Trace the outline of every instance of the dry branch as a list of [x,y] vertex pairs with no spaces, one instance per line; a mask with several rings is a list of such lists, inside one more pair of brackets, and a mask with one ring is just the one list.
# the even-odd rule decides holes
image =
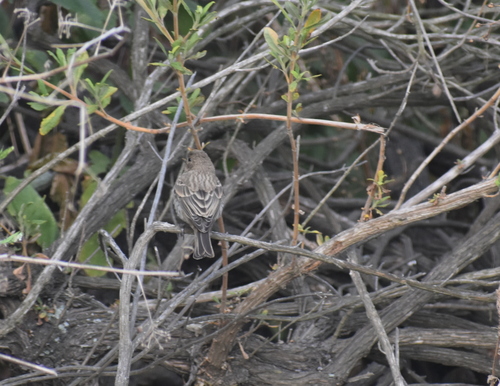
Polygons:
[[[238,1],[216,2],[218,16],[200,28],[200,38],[192,50],[207,49],[208,56],[184,63],[196,76],[190,88],[151,38],[158,35],[134,2],[101,4],[108,23],[95,40],[85,40],[86,30],[72,36],[80,51],[116,30],[131,34],[97,46],[91,59],[32,74],[24,71],[41,52],[65,46],[57,34],[46,33],[38,21],[21,22],[25,35],[2,44],[0,90],[12,100],[1,99],[0,147],[15,146],[15,151],[0,167],[0,174],[20,176],[30,168],[31,172],[11,194],[0,197],[0,240],[20,226],[5,209],[26,185],[50,178],[61,163],[80,151],[80,169],[83,165],[83,155],[96,150],[117,160],[110,169],[95,177],[99,188],[85,207],[78,208],[80,181],[74,178],[76,221],[49,250],[42,251],[25,240],[18,250],[0,247],[0,346],[9,348],[11,379],[0,380],[5,385],[36,383],[81,385],[100,382],[123,384],[138,382],[270,385],[344,384],[350,382],[363,386],[400,378],[388,344],[397,346],[403,380],[418,384],[427,376],[419,362],[432,362],[442,381],[447,367],[476,372],[475,384],[485,384],[481,377],[491,373],[496,340],[495,288],[499,285],[498,143],[500,139],[498,98],[500,49],[498,9],[494,4],[476,5],[472,2],[411,2],[403,4],[344,0],[317,3],[326,22],[314,30],[315,42],[300,52],[296,70],[319,76],[297,87],[298,117],[292,117],[294,136],[300,135],[298,166],[300,174],[300,209],[312,213],[299,236],[300,247],[288,246],[293,208],[288,186],[291,181],[291,153],[284,124],[286,105],[281,97],[287,86],[276,73],[261,31],[270,26],[281,37],[289,32],[287,22],[271,0]],[[218,261],[184,261],[176,246],[179,228],[173,225],[168,194],[191,136],[183,127],[196,131],[224,180],[225,200],[224,221],[228,234],[213,232],[213,239],[230,242],[228,267],[220,267]],[[26,106],[38,89],[35,80],[45,80],[71,102],[84,106],[82,90],[69,82],[80,64],[90,64],[84,74],[97,83],[111,68],[110,85],[119,88],[107,109],[98,113],[114,123],[104,128],[104,120],[78,120],[68,111],[57,130],[70,145],[36,170],[29,160],[40,121],[47,116]],[[126,206],[133,225],[126,241],[116,239],[124,268],[109,269],[119,277],[88,278],[76,272],[89,266],[72,262],[84,242]],[[373,178],[375,169],[394,179],[385,214],[362,224],[357,222],[366,198],[366,178]],[[155,206],[146,192],[157,176],[167,135],[174,148],[164,179],[163,217],[145,227],[143,219]],[[147,252],[151,276],[163,264],[188,273],[167,283],[159,276],[138,283],[136,271]],[[173,134],[169,116],[159,112],[176,106],[180,97],[192,112]],[[219,312],[220,279],[229,273],[228,313]],[[384,132],[387,161],[376,164],[376,136]],[[12,363],[13,358],[54,370],[57,375],[28,370]],[[378,336],[384,341],[394,376],[378,346],[373,321],[379,321]],[[23,277],[14,260],[30,263],[32,282]],[[156,135],[127,132],[124,147],[119,146],[123,130],[116,127],[139,128]],[[344,254],[356,247],[361,251],[359,263],[344,259]],[[55,214],[58,208],[48,187],[40,187]],[[81,21],[59,20],[60,26],[81,29]],[[27,256],[43,252],[50,261],[17,256],[24,250]],[[190,94],[198,88],[206,100],[189,101]],[[172,17],[174,36],[180,37],[179,21]],[[12,25],[18,22],[8,3],[0,13],[12,12]],[[37,14],[36,2],[27,2],[27,10]],[[174,41],[158,40],[168,52]],[[284,256],[295,256],[289,264],[279,264]],[[47,98],[55,106],[69,102]],[[372,311],[368,320],[363,304]]]

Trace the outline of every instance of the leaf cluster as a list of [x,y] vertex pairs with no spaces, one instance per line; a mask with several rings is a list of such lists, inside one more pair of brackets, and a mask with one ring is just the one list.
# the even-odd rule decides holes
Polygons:
[[[150,65],[170,67],[177,71],[183,75],[190,75],[193,73],[183,64],[188,60],[196,60],[206,56],[206,51],[194,52],[195,45],[202,39],[198,30],[209,23],[216,18],[216,13],[209,10],[215,2],[210,2],[204,6],[197,5],[193,11],[186,1],[150,0],[145,1],[139,0],[139,4],[144,8],[150,17],[148,20],[156,25],[169,42],[171,47],[168,51],[156,37],[155,40],[167,59],[167,63],[161,62],[154,62]],[[190,18],[191,26],[189,30],[185,35],[181,35],[178,30],[169,31],[165,24],[165,19],[168,13],[173,14],[175,18],[179,12],[181,6],[184,9]]]
[[[315,29],[326,22],[326,18],[322,18],[320,9],[318,8],[311,10],[316,4],[317,0],[301,0],[298,6],[291,2],[285,2],[283,6],[277,1],[273,0],[290,25],[288,29],[288,33],[279,38],[278,33],[269,27],[265,27],[263,32],[265,40],[270,49],[270,53],[278,63],[278,66],[272,63],[273,67],[281,71],[285,76],[288,85],[289,93],[285,94],[281,96],[288,104],[298,99],[300,95],[297,91],[298,85],[301,81],[309,81],[313,78],[308,71],[300,71],[297,61],[300,50],[314,40],[311,36]],[[302,105],[296,106],[296,113],[300,112]]]
[[[62,49],[57,48],[55,53],[48,51],[48,53],[55,61],[59,67],[70,67],[71,71],[69,69],[65,71],[66,76],[71,82],[71,88],[77,90],[79,86],[85,89],[90,95],[90,97],[84,96],[85,106],[88,116],[99,110],[103,111],[111,102],[111,97],[118,89],[106,83],[112,69],[105,75],[100,82],[94,83],[90,78],[86,78],[81,83],[81,79],[88,64],[83,64],[72,67],[69,65],[78,61],[82,62],[88,59],[88,55],[87,51],[83,51],[76,57],[77,52],[75,48],[68,49],[65,53]],[[42,135],[46,135],[60,123],[66,109],[71,102],[67,102],[57,107],[46,117],[41,121],[40,132]],[[33,102],[28,103],[34,110],[41,111],[52,108],[54,100],[49,97],[49,93],[46,82],[38,79],[39,92],[30,91],[30,94],[38,99],[45,99],[47,103]]]

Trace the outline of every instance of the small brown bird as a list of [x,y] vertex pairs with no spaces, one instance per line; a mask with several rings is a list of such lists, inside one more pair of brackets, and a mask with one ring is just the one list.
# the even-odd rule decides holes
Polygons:
[[219,180],[216,176],[214,166],[207,154],[201,150],[193,150],[188,153],[186,160],[186,170],[178,178],[174,188],[174,204],[178,217],[192,228],[195,235],[194,249],[193,258],[198,259],[206,257],[214,257],[214,252],[211,244],[210,231],[215,221],[221,216],[223,207],[222,202],[223,189]]

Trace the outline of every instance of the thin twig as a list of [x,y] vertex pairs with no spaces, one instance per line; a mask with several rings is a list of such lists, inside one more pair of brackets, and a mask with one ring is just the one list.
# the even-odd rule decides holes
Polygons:
[[57,376],[58,374],[55,370],[51,369],[48,368],[44,366],[38,365],[16,358],[13,357],[9,355],[3,354],[0,353],[0,359],[1,359],[8,362],[27,367],[41,372],[47,374]]
[[[402,191],[395,209],[397,209],[401,207],[406,197],[407,192],[424,169],[456,134],[466,127],[483,114],[489,107],[493,105],[500,96],[500,87],[491,98],[479,109],[449,133],[426,159],[418,167],[405,185]],[[421,200],[422,195],[420,192],[419,195],[412,198],[412,199],[405,203],[405,206],[411,205]],[[493,146],[497,142],[492,138],[500,138],[500,136],[495,132],[487,143],[489,146]],[[461,169],[466,169],[469,165],[464,164],[465,160],[463,160]],[[438,189],[446,183],[441,181],[441,185]],[[426,190],[426,195],[429,195]],[[482,148],[481,145],[478,149]]]
[[116,268],[87,264],[74,263],[63,261],[57,261],[41,258],[13,255],[2,253],[4,254],[0,254],[0,261],[12,261],[47,266],[57,266],[63,268],[72,268],[84,270],[93,270],[112,273],[127,274],[133,275],[139,277],[140,275],[149,276],[172,277],[178,277],[182,275],[178,272],[156,271],[142,271]]
[[[354,271],[350,271],[350,275],[362,300],[365,307],[366,313],[369,320],[372,324],[377,334],[379,342],[382,346],[382,350],[389,364],[394,382],[396,386],[405,386],[406,382],[402,376],[399,367],[399,359],[395,356],[387,334],[381,320],[373,303],[369,296],[368,292],[359,272]],[[351,248],[347,253],[349,257],[349,261],[353,263],[358,263],[357,253],[355,249]]]

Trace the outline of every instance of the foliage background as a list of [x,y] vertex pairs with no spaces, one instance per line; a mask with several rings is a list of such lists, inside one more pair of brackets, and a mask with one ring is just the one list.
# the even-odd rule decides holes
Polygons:
[[[2,385],[28,381],[64,384],[128,380],[130,369],[144,369],[143,376],[132,372],[131,384],[175,383],[264,384],[371,384],[441,382],[481,384],[494,372],[497,318],[495,288],[498,284],[499,197],[494,196],[499,154],[498,102],[500,77],[499,5],[474,1],[320,1],[282,2],[282,13],[273,1],[189,1],[176,12],[176,1],[112,2],[81,0],[70,2],[3,1],[0,6],[0,116],[0,147],[14,149],[0,162],[2,259],[10,255],[92,264],[94,269],[76,265],[60,272],[54,266],[2,261],[1,339],[8,355],[57,371],[58,376],[5,361]],[[183,259],[189,235],[178,238],[179,228],[151,221],[175,222],[169,196],[187,148],[199,145],[187,126],[193,127],[213,160],[225,189],[224,225],[228,235],[214,233],[214,238],[229,241],[229,299],[221,301],[221,261]],[[321,15],[321,22],[307,33],[314,40],[297,53],[295,71],[305,78],[292,89],[280,69],[280,57],[293,54],[277,46],[293,33],[283,12],[293,13],[291,3]],[[188,276],[173,280],[154,274],[137,287],[131,276],[97,270],[95,266],[137,269],[141,265],[151,271],[181,271]],[[184,106],[175,135],[168,131],[182,100]],[[325,121],[291,124],[292,115]],[[9,194],[22,180],[30,186],[15,197]],[[161,160],[170,142],[172,151],[164,173]],[[197,9],[203,17],[196,31],[190,29]],[[300,190],[295,183],[300,205],[289,188],[300,174]],[[159,201],[154,199],[158,175],[163,190]],[[391,361],[390,351],[396,349],[401,371]],[[17,242],[8,236],[20,230],[25,237]],[[293,115],[287,104],[294,92]],[[380,320],[389,337],[375,327]],[[217,258],[223,251],[214,240]],[[300,157],[294,165],[293,145]],[[288,115],[288,122],[275,120]]]

